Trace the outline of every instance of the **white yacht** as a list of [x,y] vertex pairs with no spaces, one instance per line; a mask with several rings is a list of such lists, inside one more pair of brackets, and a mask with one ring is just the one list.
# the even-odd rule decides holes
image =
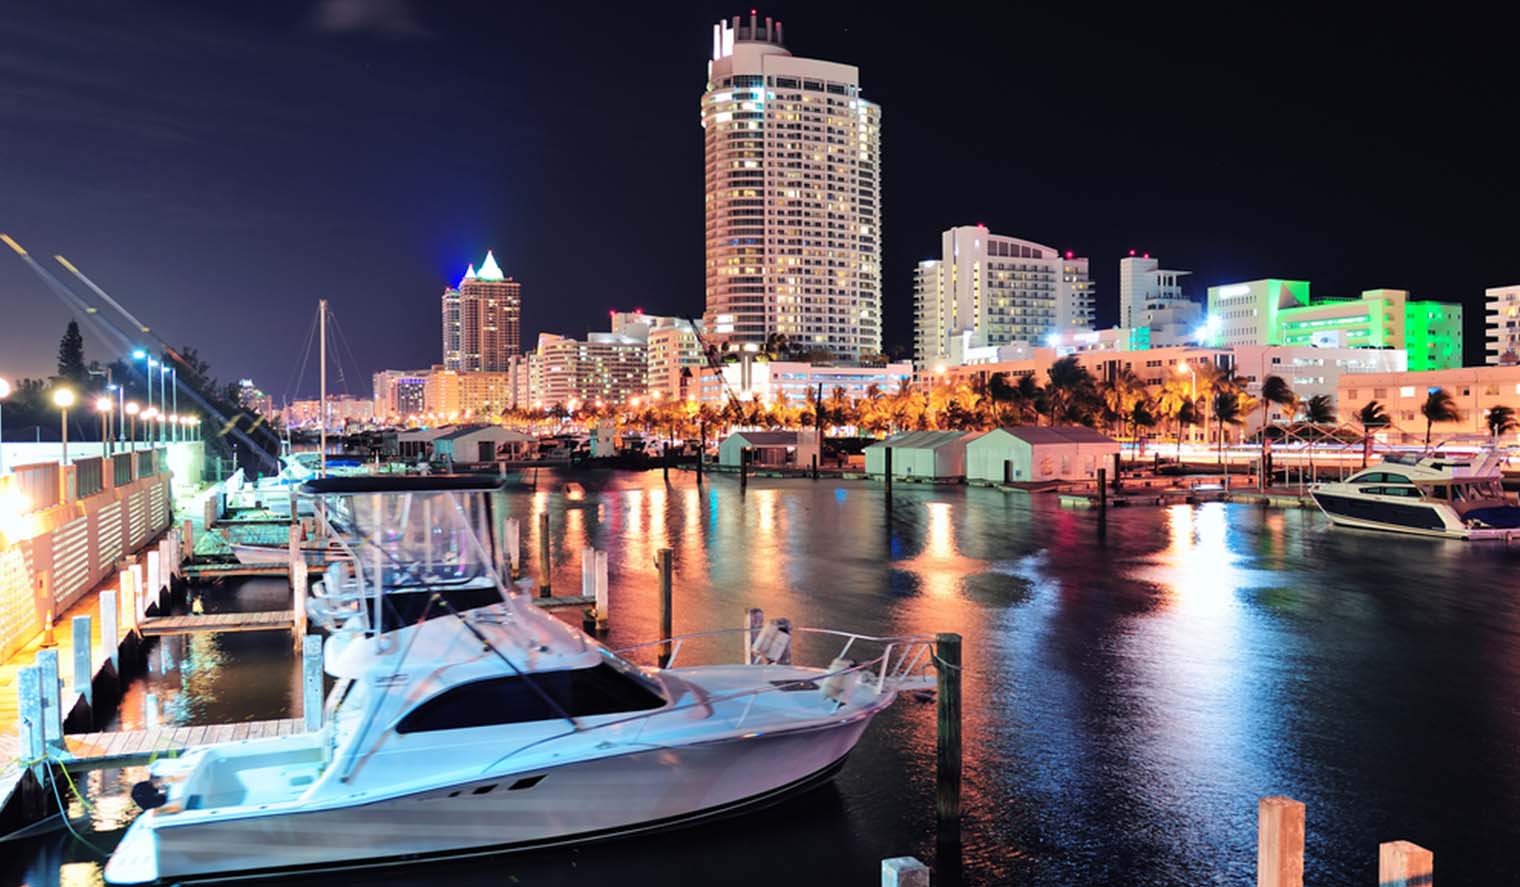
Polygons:
[[[491,529],[502,514],[490,481],[471,476],[312,479],[303,491],[337,500],[351,517],[349,562],[331,565],[310,596],[309,615],[326,629],[325,669],[335,680],[319,732],[206,746],[154,765],[132,794],[146,810],[132,823],[104,870],[109,884],[210,880],[374,866],[498,852],[617,836],[704,819],[775,799],[827,778],[838,770],[870,721],[902,691],[932,688],[932,636],[877,638],[768,623],[760,631],[707,632],[658,642],[671,656],[666,668],[639,667],[630,660],[654,652],[655,645],[615,652],[504,587]],[[728,663],[678,666],[682,654],[707,645]],[[791,664],[792,651],[824,651],[825,668]]]
[[1382,463],[1363,469],[1343,482],[1313,484],[1309,492],[1326,516],[1336,525],[1459,539],[1520,539],[1520,505],[1501,488],[1503,456],[1495,450],[1477,454],[1400,454],[1388,456]]

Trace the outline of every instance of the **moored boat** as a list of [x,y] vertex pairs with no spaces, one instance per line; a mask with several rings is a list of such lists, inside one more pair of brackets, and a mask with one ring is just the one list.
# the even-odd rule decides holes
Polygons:
[[1493,450],[1473,455],[1443,454],[1396,454],[1351,476],[1346,481],[1314,484],[1309,494],[1335,525],[1457,539],[1520,539],[1520,504],[1502,489],[1502,455]]
[[[310,734],[212,745],[154,765],[151,779],[132,792],[148,809],[133,822],[105,869],[110,884],[136,884],[340,869],[507,851],[632,834],[718,816],[784,796],[825,779],[840,767],[868,724],[901,691],[932,687],[931,637],[878,638],[771,623],[752,638],[747,628],[667,640],[671,659],[665,668],[635,666],[636,650],[613,651],[505,588],[493,529],[501,513],[492,481],[471,476],[313,479],[303,488],[349,516],[346,562],[331,564],[312,591],[307,613],[330,633],[324,645],[324,667],[335,680],[321,730]],[[727,663],[678,666],[682,651],[711,640],[745,655]],[[793,640],[833,652],[824,665],[792,664]]]

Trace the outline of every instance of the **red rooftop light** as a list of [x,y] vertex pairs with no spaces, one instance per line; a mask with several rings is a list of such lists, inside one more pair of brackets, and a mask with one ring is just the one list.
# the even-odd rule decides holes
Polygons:
[[1130,248],[1129,253],[1129,257],[1130,255],[1132,257],[1136,255],[1136,250]]

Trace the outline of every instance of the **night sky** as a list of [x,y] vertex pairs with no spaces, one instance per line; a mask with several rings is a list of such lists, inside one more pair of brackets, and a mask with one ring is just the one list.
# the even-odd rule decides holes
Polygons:
[[[749,8],[729,5],[416,2],[222,3],[12,2],[0,23],[0,227],[41,257],[61,252],[172,342],[196,345],[223,380],[249,375],[278,399],[295,393],[293,381],[316,298],[329,298],[355,360],[343,360],[348,391],[368,395],[370,371],[425,366],[439,359],[438,292],[489,248],[524,287],[524,343],[543,330],[575,334],[604,326],[609,307],[698,315],[703,301],[702,135],[697,118],[713,21]],[[759,9],[783,20],[793,53],[859,65],[864,93],[882,105],[887,344],[911,344],[912,265],[937,249],[939,230],[972,222],[1092,257],[1103,327],[1116,316],[1118,259],[1132,247],[1194,272],[1190,293],[1220,282],[1270,276],[1310,279],[1318,296],[1385,286],[1466,304],[1468,363],[1482,362],[1482,288],[1520,281],[1513,21],[1425,6],[1407,13],[1385,5],[1360,11],[1223,4],[1186,11],[1134,3],[1120,9],[916,5],[912,16],[887,15],[896,5],[789,3]],[[0,376],[49,374],[68,312],[8,250],[0,254]],[[88,357],[115,357],[86,329]]]

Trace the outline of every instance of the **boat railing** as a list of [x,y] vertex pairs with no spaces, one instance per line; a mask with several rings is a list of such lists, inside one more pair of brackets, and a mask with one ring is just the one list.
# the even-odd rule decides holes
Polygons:
[[[750,687],[712,695],[701,696],[688,702],[636,713],[589,725],[576,720],[572,729],[534,740],[505,753],[485,767],[483,772],[488,772],[513,757],[537,747],[577,733],[591,733],[638,723],[638,730],[622,743],[634,745],[641,744],[644,730],[650,721],[670,714],[699,709],[711,711],[719,704],[746,699],[745,707],[734,720],[734,729],[742,729],[753,709],[756,700],[768,694],[793,692],[800,687],[816,685],[822,693],[831,682],[843,681],[853,675],[866,679],[875,678],[874,694],[879,696],[888,690],[901,686],[907,689],[917,680],[928,681],[933,677],[935,636],[931,635],[911,635],[892,637],[876,637],[829,629],[791,627],[790,633],[843,638],[845,642],[834,662],[839,663],[857,642],[883,644],[883,651],[873,658],[788,681],[767,682]],[[672,659],[681,642],[693,639],[732,636],[753,632],[749,627],[692,633],[622,648],[614,653],[644,649],[668,642],[672,645]],[[773,663],[751,662],[755,666]]]

